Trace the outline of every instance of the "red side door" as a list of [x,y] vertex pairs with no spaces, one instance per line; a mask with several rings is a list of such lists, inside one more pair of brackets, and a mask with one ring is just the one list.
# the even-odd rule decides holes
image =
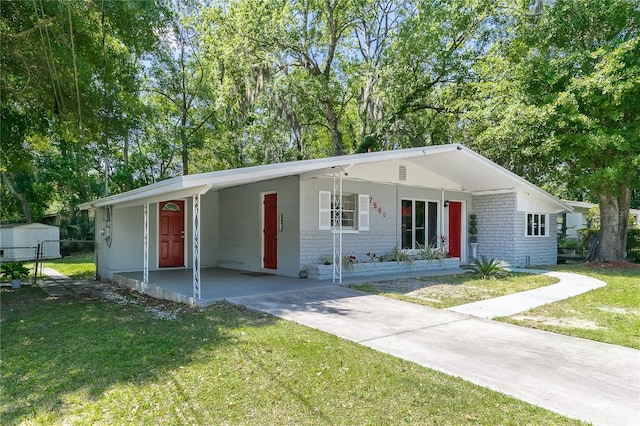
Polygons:
[[266,194],[264,197],[264,222],[263,237],[264,243],[263,250],[264,254],[263,263],[264,268],[273,269],[277,269],[277,237],[278,229],[277,206],[277,194]]
[[448,206],[449,214],[449,221],[448,219],[449,227],[449,255],[452,257],[461,257],[461,221],[462,203],[450,201]]
[[176,200],[159,203],[159,267],[171,267],[184,266],[184,201]]

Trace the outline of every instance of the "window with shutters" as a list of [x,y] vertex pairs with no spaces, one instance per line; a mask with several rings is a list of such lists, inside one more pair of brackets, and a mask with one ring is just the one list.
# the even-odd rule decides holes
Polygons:
[[[360,231],[369,229],[369,196],[366,194],[343,193],[340,202],[342,210],[342,227],[343,231]],[[319,191],[319,229],[324,230],[328,230],[332,229],[334,221],[337,216],[336,212],[340,205],[335,205],[331,191]]]

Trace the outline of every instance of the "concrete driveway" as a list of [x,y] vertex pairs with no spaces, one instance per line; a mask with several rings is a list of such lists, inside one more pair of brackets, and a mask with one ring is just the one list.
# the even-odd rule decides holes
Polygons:
[[449,311],[431,308],[339,287],[324,287],[289,292],[232,298],[228,301],[306,325],[359,343],[372,348],[513,396],[519,399],[571,417],[601,425],[640,425],[640,351],[632,349],[506,324]]

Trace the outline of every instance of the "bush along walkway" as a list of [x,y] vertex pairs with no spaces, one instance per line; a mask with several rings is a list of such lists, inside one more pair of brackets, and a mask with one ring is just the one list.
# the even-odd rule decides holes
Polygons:
[[448,308],[448,310],[477,317],[490,319],[512,315],[527,311],[533,308],[575,296],[606,285],[604,281],[582,275],[571,273],[546,271],[531,269],[514,269],[514,272],[519,272],[548,275],[560,279],[559,283],[543,287],[499,297],[470,303]]

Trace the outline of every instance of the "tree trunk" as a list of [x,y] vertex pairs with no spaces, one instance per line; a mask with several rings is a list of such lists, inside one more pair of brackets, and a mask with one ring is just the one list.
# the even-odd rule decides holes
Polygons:
[[[123,164],[125,168],[125,170],[129,170],[129,143],[130,145],[129,138],[130,135],[128,133],[125,137],[124,141],[123,150]],[[132,189],[131,181],[127,180],[124,185],[124,191],[128,191]]]
[[600,243],[596,257],[596,260],[605,262],[609,261],[626,260],[626,250],[627,234],[629,222],[630,194],[630,190],[626,185],[622,184],[619,189],[618,195],[613,195],[609,193],[603,193],[599,194],[600,219],[600,228],[599,237]]
[[186,132],[187,119],[186,115],[186,111],[183,111],[183,113],[181,121],[180,134],[181,147],[182,167],[183,168],[182,175],[189,175],[189,159],[188,142]]
[[26,223],[32,223],[32,218],[27,200],[24,196],[16,191],[8,177],[5,172],[0,172],[1,178],[2,176],[2,181],[8,190],[20,205],[22,209],[25,219]]
[[332,143],[335,156],[339,156],[344,154],[342,143],[342,137],[341,133],[339,129],[339,125],[338,120],[335,113],[333,102],[330,100],[325,100],[325,109],[327,122],[331,136]]
[[187,135],[187,128],[188,116],[190,108],[187,99],[186,65],[185,56],[186,42],[181,28],[179,33],[180,45],[180,73],[181,103],[180,107],[181,111],[180,133],[181,151],[183,171],[183,175],[189,175],[189,157]]

